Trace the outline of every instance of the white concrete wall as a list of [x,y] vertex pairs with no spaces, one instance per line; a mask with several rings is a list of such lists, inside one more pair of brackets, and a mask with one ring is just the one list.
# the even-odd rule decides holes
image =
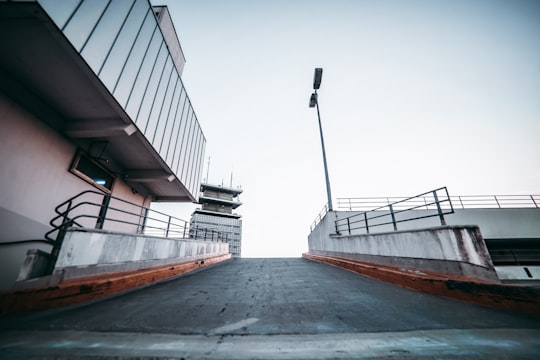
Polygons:
[[313,253],[347,257],[391,265],[415,267],[415,269],[442,272],[475,277],[490,280],[497,280],[492,262],[481,234],[477,227],[471,226],[456,226],[438,227],[374,234],[352,235],[330,235],[335,233],[334,222],[337,216],[341,217],[347,214],[332,212],[327,214],[308,237],[309,251]]
[[64,272],[64,278],[92,275],[107,272],[112,272],[138,269],[166,264],[178,263],[193,259],[203,259],[220,255],[228,254],[229,250],[227,243],[201,241],[182,239],[169,239],[127,234],[110,233],[106,231],[94,231],[78,229],[74,229],[67,233],[55,267],[55,273]]

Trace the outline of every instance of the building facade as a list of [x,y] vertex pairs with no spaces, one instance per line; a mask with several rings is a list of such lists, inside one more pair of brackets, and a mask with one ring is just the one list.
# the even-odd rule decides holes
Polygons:
[[[67,199],[86,190],[98,191],[138,206],[148,207],[152,201],[195,201],[199,190],[206,140],[181,78],[185,58],[166,7],[153,7],[148,0],[42,0],[18,2],[0,0],[0,161],[0,289],[10,288],[29,248],[50,251],[52,245],[43,240],[44,234],[49,230],[55,207]],[[133,232],[138,227],[130,224],[110,223],[103,228],[115,231]],[[132,206],[124,202],[118,203],[121,210]]]
[[224,240],[229,243],[229,250],[233,257],[241,257],[242,224],[241,215],[232,212],[242,204],[238,198],[242,191],[240,188],[231,188],[203,183],[201,186],[201,194],[199,198],[199,204],[201,204],[201,208],[195,210],[191,219],[190,232],[192,237],[198,239],[204,239],[209,241],[218,240]]

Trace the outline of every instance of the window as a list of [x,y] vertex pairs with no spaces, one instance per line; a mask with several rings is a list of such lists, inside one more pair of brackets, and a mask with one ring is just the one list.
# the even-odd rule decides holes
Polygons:
[[101,190],[110,194],[114,180],[114,176],[99,164],[81,152],[79,151],[76,155],[71,168],[70,171],[74,174]]

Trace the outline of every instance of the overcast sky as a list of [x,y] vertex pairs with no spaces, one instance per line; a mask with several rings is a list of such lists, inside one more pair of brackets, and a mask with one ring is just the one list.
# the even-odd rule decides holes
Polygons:
[[[316,110],[308,106],[315,66],[324,68],[319,98],[333,197],[410,196],[447,185],[450,195],[495,194],[540,194],[540,1],[455,0],[451,1],[355,1],[351,0],[313,1],[233,1],[151,0],[154,5],[167,4],[187,60],[183,80],[207,140],[206,157],[210,156],[209,182],[229,186],[233,173],[233,186],[242,186],[241,206],[236,212],[243,214],[243,257],[299,256],[306,250],[309,226],[327,201]],[[194,205],[171,206],[160,207],[188,221]]]

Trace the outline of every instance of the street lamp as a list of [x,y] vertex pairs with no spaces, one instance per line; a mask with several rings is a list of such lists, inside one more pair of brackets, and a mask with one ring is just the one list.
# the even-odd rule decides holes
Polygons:
[[321,142],[326,183],[328,202],[328,210],[333,211],[331,192],[328,171],[326,156],[324,141],[319,109],[318,96],[317,91],[320,87],[322,76],[323,68],[315,68],[314,78],[313,85],[314,93],[312,93],[309,103],[310,108],[316,107],[317,111]]

